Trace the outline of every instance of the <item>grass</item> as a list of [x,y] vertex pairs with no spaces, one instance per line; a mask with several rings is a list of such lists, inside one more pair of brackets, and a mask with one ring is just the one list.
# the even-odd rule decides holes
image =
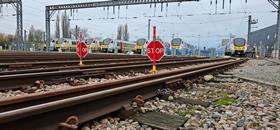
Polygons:
[[195,109],[191,108],[192,109],[181,109],[175,112],[176,113],[180,116],[186,117],[184,116],[188,115],[193,115],[195,113]]
[[237,99],[228,97],[228,95],[226,94],[222,97],[224,98],[221,98],[215,101],[215,105],[220,106],[224,105],[228,105],[239,102],[239,100]]

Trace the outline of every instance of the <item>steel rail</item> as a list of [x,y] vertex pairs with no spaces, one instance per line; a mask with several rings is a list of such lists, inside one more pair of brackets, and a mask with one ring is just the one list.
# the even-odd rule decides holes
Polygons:
[[66,120],[66,118],[72,115],[78,117],[80,124],[90,120],[115,111],[120,109],[124,105],[130,102],[132,98],[139,94],[145,95],[145,99],[158,95],[156,93],[157,89],[163,88],[165,82],[180,78],[188,78],[191,76],[211,71],[228,67],[242,62],[244,61],[228,61],[222,63],[208,66],[202,65],[195,70],[190,71],[186,70],[176,74],[153,79],[144,82],[140,82],[128,84],[123,84],[123,86],[84,95],[69,98],[37,105],[19,109],[0,113],[0,124],[2,129],[5,130],[11,129],[15,130],[22,129],[51,129],[53,130],[58,128],[58,124]]
[[[57,60],[55,61],[47,61],[29,62],[25,62],[7,63],[0,63],[0,68],[4,69],[13,70],[31,69],[40,68],[40,70],[42,70],[41,68],[46,68],[64,66],[74,66],[78,67],[79,60],[63,60],[57,61]],[[148,61],[150,60],[146,57],[141,57],[143,58],[133,58],[115,59],[100,59],[84,60],[83,63],[87,65],[111,63],[127,62],[136,61]],[[184,60],[201,59],[205,59],[207,58],[192,57],[174,58],[170,57],[166,57],[161,60],[163,61],[170,61],[174,60],[175,61],[180,60]],[[2,71],[5,72],[9,72],[7,71]],[[0,74],[1,76],[1,71]]]
[[[1,85],[0,90],[19,88],[23,86],[29,86],[34,85],[35,81],[40,80],[44,80],[46,84],[47,83],[54,83],[65,82],[67,78],[75,77],[79,76],[80,77],[88,77],[102,75],[107,72],[117,72],[131,70],[142,70],[148,69],[152,65],[149,63],[140,64],[128,63],[130,64],[122,63],[124,64],[120,64],[116,65],[112,64],[113,66],[97,68],[91,68],[72,70],[62,70],[46,72],[30,73],[23,74],[1,75],[0,78],[0,83]],[[159,63],[156,65],[160,68],[165,67],[172,65],[178,66],[179,65],[186,65],[202,63],[207,62],[219,61],[228,60],[227,58],[218,58],[216,59],[208,59],[194,60],[180,61],[176,61]]]
[[180,73],[186,71],[191,71],[202,68],[202,67],[207,66],[213,66],[218,65],[222,63],[229,62],[227,61],[221,61],[217,63],[210,63],[203,65],[203,64],[198,67],[194,67],[190,66],[190,67],[184,69],[174,70],[171,72],[160,73],[155,75],[149,75],[138,77],[134,77],[127,79],[118,80],[110,82],[101,83],[96,85],[85,85],[80,87],[76,87],[60,90],[51,91],[42,93],[37,93],[26,95],[22,97],[15,97],[7,99],[1,100],[0,101],[0,112],[6,111],[7,110],[16,108],[25,107],[29,105],[39,104],[50,101],[58,100],[75,96],[91,93],[102,90],[107,89],[108,89],[108,85],[109,86],[119,87],[125,83],[129,83],[144,82],[147,80],[151,80],[155,78],[163,77]]
[[[64,62],[58,62],[58,64],[62,64],[63,66],[59,66],[51,64],[53,66],[58,66],[56,67],[48,67],[40,66],[44,64],[39,63],[41,64],[38,66],[37,67],[28,69],[30,67],[34,67],[34,65],[31,65],[28,67],[24,67],[24,65],[28,66],[28,64],[22,64],[23,63],[15,64],[11,64],[3,65],[3,66],[0,63],[0,67],[6,66],[7,67],[12,65],[13,66],[22,67],[22,68],[18,70],[0,71],[0,75],[10,75],[15,74],[32,73],[45,72],[56,71],[67,70],[80,69],[95,68],[108,67],[115,66],[126,65],[139,64],[150,63],[150,61],[149,59],[141,58],[136,58],[138,59],[132,58],[128,58],[130,59],[120,59],[100,60],[92,60],[88,61],[87,59],[84,63],[87,64],[82,66],[76,64],[78,63],[79,62],[71,62],[68,64],[67,65],[68,61],[65,61],[65,63],[66,64],[63,64]],[[198,59],[207,59],[205,58],[173,58],[175,59],[169,58],[163,58],[159,63],[175,61],[193,60]],[[71,66],[70,64],[71,64],[75,64],[76,65]],[[90,64],[90,62],[92,62],[95,64]],[[37,68],[39,67],[45,67],[43,68]],[[48,62],[51,63],[53,62]]]
[[[36,52],[6,52],[0,51],[0,63],[8,62],[29,61],[55,60],[61,59],[62,60],[74,60],[78,58],[76,54],[77,53],[60,53],[52,52],[54,53]],[[114,59],[129,58],[145,58],[145,56],[139,55],[133,55],[117,54],[99,53],[91,53],[93,54],[89,54],[85,59],[111,59],[116,58]]]

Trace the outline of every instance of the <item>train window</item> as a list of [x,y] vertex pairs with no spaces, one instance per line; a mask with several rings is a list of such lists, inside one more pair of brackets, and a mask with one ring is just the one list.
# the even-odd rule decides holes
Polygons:
[[109,38],[105,39],[104,38],[103,44],[107,44],[107,45],[113,40]]
[[137,45],[144,45],[146,43],[146,39],[141,39],[137,40]]
[[235,46],[241,46],[245,45],[246,41],[244,38],[235,38],[237,39],[233,39],[235,40],[233,41]]
[[176,38],[172,40],[171,43],[171,44],[176,46],[181,45],[182,41],[182,39],[178,38]]
[[76,45],[76,41],[72,41],[72,43],[71,41],[72,45]]

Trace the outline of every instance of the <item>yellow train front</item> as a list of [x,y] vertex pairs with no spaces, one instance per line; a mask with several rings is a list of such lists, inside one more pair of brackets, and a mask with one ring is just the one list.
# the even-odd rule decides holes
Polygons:
[[114,41],[110,38],[107,38],[103,40],[104,41],[100,43],[100,51],[103,52],[108,52],[109,50],[109,44],[112,44],[113,42]]
[[145,46],[146,43],[147,45],[147,40],[143,38],[139,39],[138,39],[136,43],[136,49],[135,49],[137,54],[141,54],[141,51],[143,51]]
[[247,48],[247,44],[246,39],[242,38],[234,38],[231,43],[230,43],[226,46],[225,55],[232,56],[239,56],[241,57],[246,55]]

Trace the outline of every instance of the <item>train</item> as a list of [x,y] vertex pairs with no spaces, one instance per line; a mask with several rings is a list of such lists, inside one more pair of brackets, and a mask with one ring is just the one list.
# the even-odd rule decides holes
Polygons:
[[[85,41],[88,46],[90,54],[92,52],[113,53],[127,53],[132,52],[136,54],[143,54],[145,53],[145,49],[149,42],[147,39],[143,38],[138,39],[134,42],[129,42],[120,40],[116,40],[111,38],[106,38],[103,40],[91,38],[92,39],[86,39]],[[195,50],[194,46],[184,41],[180,38],[175,38],[170,41],[172,42],[165,42],[160,39],[156,39],[161,41],[165,46],[165,50],[167,55],[192,55],[194,50]],[[55,39],[51,41],[50,46],[50,51],[73,52],[77,51],[76,50],[76,48],[77,40],[70,39],[64,38],[60,38],[62,39]],[[44,45],[44,49],[46,49],[46,45]]]
[[246,55],[247,47],[248,47],[247,42],[245,38],[233,38],[225,47],[225,55],[228,56],[238,56],[242,57]]
[[184,41],[180,38],[175,38],[171,40],[171,43],[172,55],[193,55],[193,52],[195,48],[194,46]]
[[[67,39],[63,38],[61,39],[55,39],[51,40],[49,48],[50,51],[69,51],[67,52],[75,51],[76,45],[77,40]],[[46,44],[44,44],[44,50],[46,50]]]
[[100,43],[100,48],[101,52],[118,53],[125,53],[130,52],[135,50],[136,45],[135,43],[121,40],[114,40],[110,38],[107,38],[103,40],[104,41]]
[[139,54],[143,53],[141,52],[144,51],[146,46],[148,43],[148,42],[145,38],[141,38],[137,40],[136,43],[135,53]]
[[[136,43],[119,40],[115,40],[110,38],[107,38],[103,40],[103,41],[95,39],[86,39],[85,41],[88,46],[90,52],[97,52],[112,53],[116,52],[121,53],[125,53],[131,51],[135,51]],[[49,46],[50,51],[54,51],[71,52],[75,52],[76,50],[76,48],[77,40],[62,38],[64,39],[53,39],[50,44],[50,48]],[[44,44],[44,50],[46,50],[46,44]]]

